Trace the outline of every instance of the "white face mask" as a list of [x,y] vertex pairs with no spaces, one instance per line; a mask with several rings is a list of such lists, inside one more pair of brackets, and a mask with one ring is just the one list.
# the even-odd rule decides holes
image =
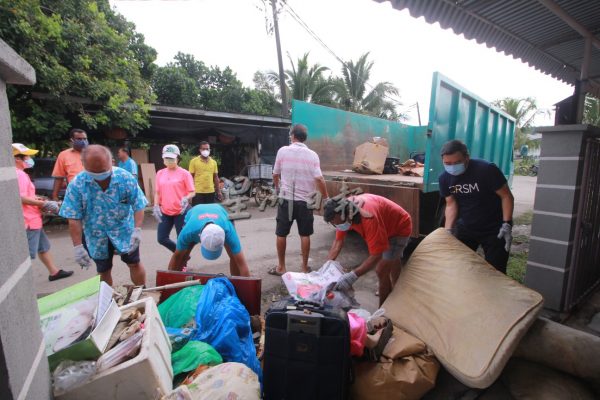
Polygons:
[[202,156],[206,158],[207,157],[210,155],[210,150],[202,150],[200,153]]

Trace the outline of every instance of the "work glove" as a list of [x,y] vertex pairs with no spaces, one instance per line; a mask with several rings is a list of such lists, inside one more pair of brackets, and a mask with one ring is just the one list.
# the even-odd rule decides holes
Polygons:
[[128,254],[132,254],[135,250],[137,250],[141,242],[141,228],[137,227],[136,229],[135,227],[130,240],[130,245],[129,249]]
[[347,291],[351,290],[353,285],[356,281],[358,277],[354,271],[352,271],[341,276],[336,285],[334,289],[334,290],[341,291]]
[[189,206],[189,200],[187,197],[183,197],[180,204],[181,206],[181,210],[180,214],[184,214]]
[[82,244],[75,246],[74,249],[75,260],[81,267],[82,268],[89,269],[92,263],[92,261],[87,251]]
[[43,212],[54,214],[58,214],[58,213],[60,209],[59,203],[57,201],[53,201],[49,200],[51,201],[45,201],[41,209],[42,209]]
[[156,204],[153,206],[153,210],[152,214],[158,223],[161,223],[162,221],[162,213],[158,204]]
[[500,239],[504,239],[505,241],[505,251],[509,253],[512,241],[512,226],[508,223],[504,222],[506,223],[503,223],[499,231],[497,238]]

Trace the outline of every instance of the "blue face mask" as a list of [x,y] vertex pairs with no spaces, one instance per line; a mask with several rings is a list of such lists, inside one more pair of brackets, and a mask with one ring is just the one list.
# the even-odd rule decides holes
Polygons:
[[101,173],[95,173],[88,171],[86,171],[87,174],[95,180],[98,181],[103,181],[109,178],[112,174],[112,169]]
[[25,169],[29,169],[34,167],[35,163],[35,161],[33,159],[29,158],[24,160]]
[[80,150],[86,147],[89,143],[87,139],[73,139],[73,148],[77,150]]
[[457,176],[462,174],[465,172],[466,168],[464,163],[459,163],[461,164],[445,165],[444,164],[444,168],[446,172],[454,176]]
[[344,223],[336,225],[335,226],[336,230],[341,231],[347,231],[350,229],[351,225],[351,223],[349,222],[344,222]]

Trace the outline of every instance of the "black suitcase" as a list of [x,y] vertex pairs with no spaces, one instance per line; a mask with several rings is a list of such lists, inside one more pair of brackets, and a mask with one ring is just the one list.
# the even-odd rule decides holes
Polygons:
[[331,400],[348,398],[350,379],[350,330],[346,312],[342,310],[307,302],[298,302],[291,298],[286,298],[272,305],[265,315],[265,341],[263,373],[263,395],[265,400],[289,400],[302,399]]

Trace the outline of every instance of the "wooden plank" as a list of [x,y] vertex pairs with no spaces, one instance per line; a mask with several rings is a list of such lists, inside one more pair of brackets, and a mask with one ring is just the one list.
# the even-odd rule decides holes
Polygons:
[[150,204],[154,204],[154,199],[153,199],[155,187],[156,172],[155,165],[151,163],[144,163],[140,165],[143,184],[143,189],[146,196]]
[[131,157],[135,160],[138,165],[142,164],[149,163],[149,159],[148,152],[146,149],[131,149]]
[[395,186],[415,187],[421,189],[423,188],[423,177],[409,176],[398,174],[393,174],[371,175],[361,174],[351,171],[323,171],[323,175],[326,180],[344,180],[348,182],[356,182],[370,184],[377,184]]

